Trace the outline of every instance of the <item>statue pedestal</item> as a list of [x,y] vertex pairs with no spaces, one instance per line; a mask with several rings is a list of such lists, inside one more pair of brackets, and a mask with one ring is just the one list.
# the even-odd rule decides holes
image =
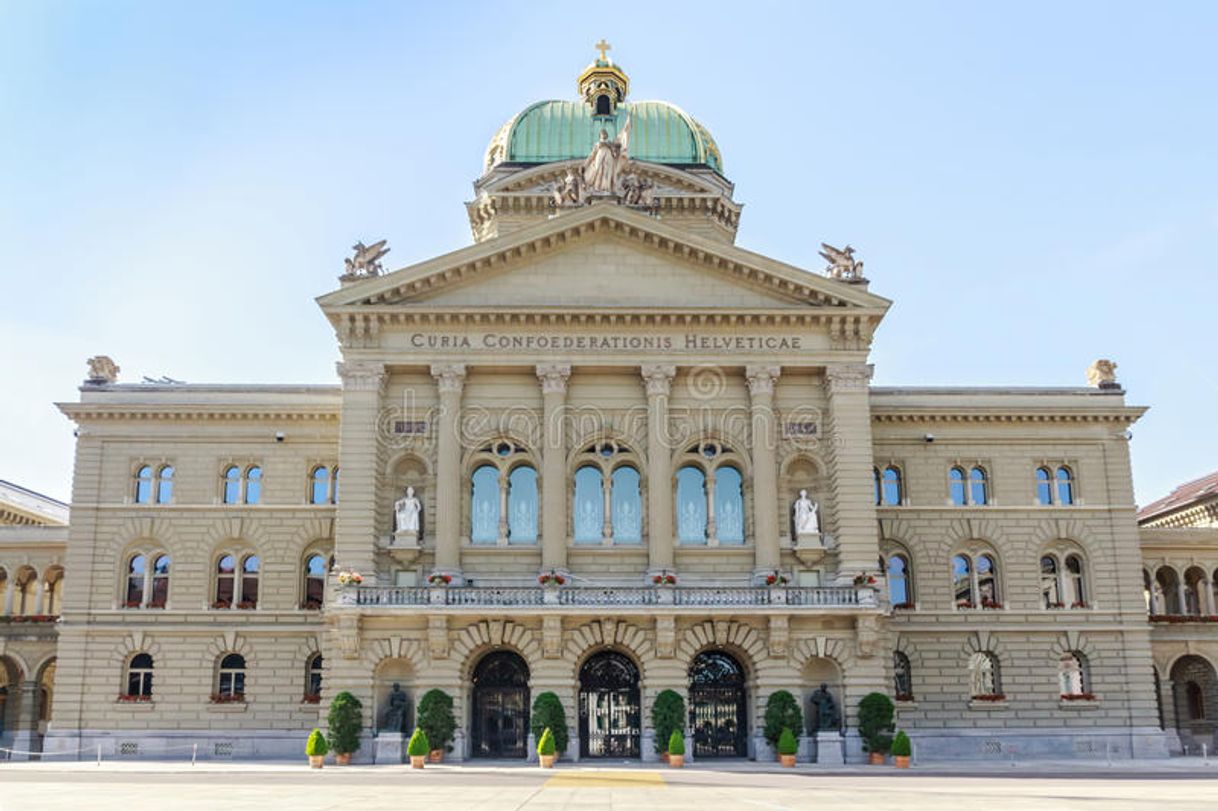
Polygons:
[[398,732],[383,731],[378,733],[375,740],[374,763],[378,764],[400,764],[404,762],[404,737],[402,733]]
[[390,536],[380,536],[377,540],[378,547],[389,553],[394,560],[403,566],[409,566],[415,562],[421,553],[420,539],[417,531],[399,531]]
[[799,533],[795,538],[794,551],[798,559],[805,565],[813,565],[820,562],[831,549],[831,536],[819,533]]
[[400,530],[394,533],[393,540],[393,545],[401,547],[418,547],[419,543],[419,536],[417,530]]
[[840,731],[826,730],[819,730],[816,736],[816,764],[824,766],[841,766],[845,764],[844,753],[844,739]]

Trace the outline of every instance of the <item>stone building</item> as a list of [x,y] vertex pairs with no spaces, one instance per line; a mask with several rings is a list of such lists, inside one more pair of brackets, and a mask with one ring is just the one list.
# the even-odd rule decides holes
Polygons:
[[469,211],[473,245],[390,273],[381,270],[384,244],[358,245],[336,290],[317,299],[341,346],[340,386],[123,385],[112,362],[97,357],[78,401],[59,405],[79,431],[65,562],[72,584],[63,596],[52,711],[42,744],[48,751],[157,756],[199,743],[202,756],[296,756],[336,690],[350,690],[364,702],[367,733],[359,759],[401,760],[398,730],[383,730],[395,685],[413,702],[430,687],[452,694],[460,726],[452,759],[529,757],[528,707],[542,691],[554,691],[567,709],[573,758],[657,758],[649,714],[656,694],[671,687],[688,700],[690,757],[773,757],[760,730],[766,699],[780,688],[819,708],[815,728],[802,730],[801,757],[827,764],[860,758],[856,703],[872,690],[891,694],[922,758],[1150,756],[1168,752],[1157,709],[1126,430],[1140,415],[1107,370],[1080,388],[873,388],[869,347],[890,302],[872,292],[852,249],[824,247],[829,270],[815,273],[736,246],[740,210],[718,146],[706,128],[673,104],[628,100],[628,76],[603,53],[580,75],[578,99],[530,104],[493,136]]

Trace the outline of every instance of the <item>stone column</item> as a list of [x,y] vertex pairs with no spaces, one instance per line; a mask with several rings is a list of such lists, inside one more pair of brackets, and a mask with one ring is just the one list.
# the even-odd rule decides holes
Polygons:
[[565,570],[567,563],[567,498],[565,410],[567,383],[572,368],[566,364],[544,364],[536,366],[536,372],[541,384],[543,400],[542,523],[542,569]]
[[862,363],[829,364],[825,374],[828,402],[827,429],[824,434],[834,510],[832,530],[836,537],[839,559],[838,584],[849,584],[857,573],[876,570],[879,548],[874,492],[873,457],[869,388],[873,367]]
[[779,567],[779,528],[777,512],[777,464],[776,455],[777,433],[773,403],[774,387],[781,370],[779,366],[747,366],[746,374],[751,400],[751,425],[753,472],[753,517],[755,553],[755,578]]
[[9,572],[6,580],[3,597],[3,615],[8,616],[12,614],[15,591],[16,591],[14,573]]
[[[39,735],[38,727],[40,690],[38,682],[28,677],[19,684],[18,690],[20,697],[13,733],[11,748],[23,752],[38,751]],[[30,755],[13,755],[14,760],[32,760]]]
[[1207,578],[1200,582],[1199,587],[1204,588],[1204,594],[1199,596],[1202,609],[1202,613],[1212,616],[1218,613],[1218,605],[1215,601],[1212,581]]
[[436,503],[435,527],[436,535],[435,569],[460,576],[460,514],[462,487],[460,471],[462,447],[459,422],[465,371],[464,364],[432,365],[431,372],[436,379],[439,396],[439,414],[437,422]]
[[342,478],[342,494],[336,509],[335,544],[336,565],[341,569],[352,569],[362,574],[367,584],[375,583],[376,509],[375,496],[379,465],[378,425],[385,380],[384,364],[368,362],[339,362],[337,369],[343,383],[340,433],[339,462]]
[[671,451],[668,433],[668,399],[676,367],[672,365],[649,364],[641,367],[648,400],[648,536],[649,570],[672,569],[674,560]]

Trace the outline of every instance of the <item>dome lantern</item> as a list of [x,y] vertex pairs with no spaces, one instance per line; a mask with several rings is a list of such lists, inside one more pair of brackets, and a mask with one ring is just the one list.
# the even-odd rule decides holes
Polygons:
[[603,39],[594,46],[600,51],[600,56],[579,75],[578,82],[580,95],[589,106],[594,117],[611,117],[615,115],[617,106],[624,101],[629,89],[629,78],[608,56],[607,52],[612,47]]

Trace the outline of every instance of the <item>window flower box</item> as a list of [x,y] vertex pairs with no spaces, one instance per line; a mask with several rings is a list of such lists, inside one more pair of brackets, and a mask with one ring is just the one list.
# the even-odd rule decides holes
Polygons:
[[956,609],[972,609],[977,607],[972,601],[968,600],[958,600],[956,603]]
[[1058,601],[1048,603],[1045,607],[1048,609],[1065,609],[1065,603]]
[[232,602],[225,600],[216,600],[211,604],[211,608],[220,610],[225,609],[230,609],[232,606]]
[[228,694],[212,693],[209,700],[213,704],[245,704],[245,697],[244,693],[232,693]]
[[860,573],[854,577],[853,584],[856,588],[866,586],[875,586],[878,582],[875,576],[864,572],[865,573]]
[[150,601],[146,606],[147,608],[152,609],[165,609],[166,605],[166,601]]
[[1084,609],[1089,608],[1089,605],[1084,601],[1075,601],[1071,603],[1070,609]]
[[789,582],[789,578],[783,573],[776,570],[766,575],[764,583],[768,586],[776,586],[781,587],[786,586]]
[[1072,693],[1074,694],[1064,693],[1060,694],[1060,700],[1066,702],[1080,702],[1097,701],[1096,696],[1092,693],[1086,692],[1088,693]]
[[538,576],[538,583],[543,586],[554,587],[564,585],[566,581],[565,577],[553,569]]
[[911,693],[898,693],[894,696],[895,702],[910,703],[915,701],[915,696]]
[[33,623],[52,623],[58,620],[58,615],[45,615],[41,614],[39,615],[28,615],[23,618],[23,621]]
[[428,582],[430,586],[441,587],[450,585],[453,579],[451,575],[441,572],[435,572],[428,577]]
[[677,583],[677,578],[675,574],[667,571],[664,571],[652,576],[652,584],[659,586],[675,586]]
[[240,610],[251,610],[256,609],[257,605],[257,601],[242,601],[237,604],[237,608]]
[[314,693],[310,694],[305,694],[302,699],[301,703],[306,704],[319,704],[321,699],[320,694]]
[[151,702],[153,696],[147,695],[118,694],[117,701],[121,703],[146,703]]
[[983,610],[998,610],[1004,608],[1001,602],[990,600],[982,600],[981,606]]
[[142,607],[141,602],[137,601],[127,601],[123,603],[123,607],[129,609],[133,609]]
[[895,610],[908,611],[914,610],[915,606],[913,602],[905,602],[901,603],[893,604],[892,608]]
[[1151,622],[1172,624],[1195,623],[1213,623],[1218,622],[1218,616],[1212,615],[1159,614],[1157,615],[1152,614],[1148,617]]
[[1006,701],[1006,697],[1005,694],[998,693],[994,694],[981,694],[971,696],[971,700],[975,702],[990,702],[994,703]]
[[322,606],[321,602],[316,600],[308,600],[303,602],[301,606],[302,610],[316,611],[321,610]]

